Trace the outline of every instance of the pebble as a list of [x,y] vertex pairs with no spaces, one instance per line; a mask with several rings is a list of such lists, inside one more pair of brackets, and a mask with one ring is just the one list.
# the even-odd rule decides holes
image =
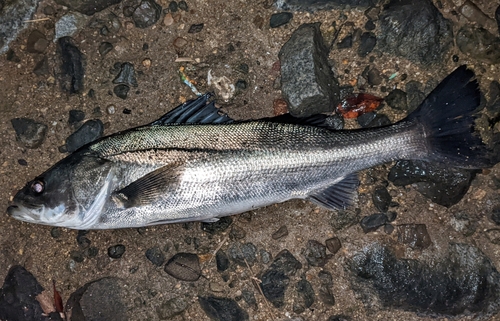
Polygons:
[[384,226],[384,232],[387,234],[392,234],[395,228],[392,224],[387,224],[385,225]]
[[341,243],[339,238],[337,237],[332,237],[334,238],[327,239],[325,242],[325,244],[327,248],[332,254],[336,254],[340,249],[341,247]]
[[21,60],[16,54],[14,50],[10,49],[7,51],[6,58],[7,60],[12,62],[19,63],[21,62]]
[[380,211],[384,213],[386,213],[388,210],[392,200],[392,198],[388,191],[386,187],[381,186],[376,189],[375,190],[372,195],[372,200],[376,208]]
[[277,240],[285,237],[288,236],[288,230],[286,226],[287,225],[283,225],[276,231],[272,234],[272,239]]
[[398,238],[398,242],[405,244],[409,246],[414,249],[424,249],[430,246],[432,243],[430,236],[427,231],[426,224],[404,224],[397,226]]
[[90,120],[86,122],[76,131],[69,136],[66,140],[66,151],[70,153],[74,152],[79,148],[103,136],[104,126],[101,120],[97,119],[98,120]]
[[490,229],[486,230],[485,234],[489,241],[493,244],[500,245],[500,229],[496,229],[496,228],[494,229]]
[[116,96],[122,99],[126,99],[130,88],[129,86],[122,84],[114,87],[113,91]]
[[116,113],[116,107],[113,105],[108,105],[106,109],[107,113],[111,115]]
[[122,112],[123,114],[130,115],[132,112],[133,111],[127,108],[124,108]]
[[497,205],[492,209],[491,218],[494,223],[498,225],[500,225],[500,205]]
[[188,32],[189,33],[198,33],[202,31],[204,26],[204,24],[202,23],[198,24],[192,24],[189,29]]
[[355,209],[353,210],[342,210],[334,212],[331,217],[330,221],[330,225],[337,231],[344,229],[353,225],[357,224],[359,221],[360,210],[359,209]]
[[383,81],[383,77],[381,76],[380,72],[377,68],[373,68],[369,70],[367,74],[367,80],[369,85],[374,86],[380,85]]
[[61,74],[58,74],[59,80],[63,89],[71,94],[74,93],[82,93],[84,89],[84,77],[85,71],[83,61],[85,56],[80,51],[73,43],[73,39],[69,37],[63,37],[58,40],[59,49],[62,64],[61,67]]
[[474,234],[477,228],[478,224],[478,222],[465,212],[460,211],[458,212],[453,214],[450,220],[450,225],[458,232],[462,233],[466,237],[470,236]]
[[136,7],[132,15],[132,19],[134,23],[137,28],[141,28],[143,29],[151,26],[155,24],[160,18],[162,10],[161,6],[157,4],[154,0],[142,0],[140,5]]
[[254,292],[247,289],[243,289],[241,295],[243,299],[250,307],[257,308],[257,301]]
[[189,10],[187,2],[183,0],[181,0],[180,2],[179,0],[178,7],[179,9],[186,12]]
[[28,164],[28,162],[24,159],[18,159],[18,164],[22,166],[27,166]]
[[304,256],[307,261],[311,266],[320,267],[324,266],[333,255],[326,254],[326,246],[319,242],[314,240],[309,240],[305,251]]
[[55,10],[53,6],[49,5],[46,5],[42,10],[42,13],[43,11],[44,15],[51,16],[55,14]]
[[229,246],[228,251],[228,257],[237,264],[246,268],[248,263],[249,266],[253,266],[257,259],[257,250],[256,246],[252,243],[248,243],[242,244],[238,243],[234,243]]
[[199,279],[202,274],[200,265],[199,258],[196,254],[180,252],[176,254],[171,258],[168,261],[164,269],[166,273],[177,279],[184,281],[195,281]]
[[114,259],[118,259],[122,257],[125,252],[125,246],[121,244],[117,244],[119,245],[115,245],[108,248],[108,256]]
[[86,15],[76,12],[69,12],[61,17],[60,19],[56,21],[55,26],[55,33],[54,40],[56,40],[65,37],[72,37],[85,27],[89,19]]
[[288,105],[286,101],[284,99],[278,98],[273,101],[273,104],[274,116],[277,116],[282,115],[288,113]]
[[352,35],[348,35],[345,37],[340,41],[336,44],[337,49],[344,49],[351,48],[353,44],[353,37]]
[[40,123],[28,118],[15,118],[10,121],[16,133],[16,140],[24,147],[32,149],[38,148],[44,141],[46,136],[47,130],[47,125]]
[[156,246],[146,250],[145,254],[147,259],[152,263],[157,266],[161,266],[164,264],[165,260],[165,256],[161,250],[158,246]]
[[234,300],[227,298],[223,298],[210,296],[204,297],[199,295],[198,300],[201,307],[208,317],[213,320],[220,321],[245,321],[249,320],[248,313],[241,308]]
[[91,243],[90,238],[89,240],[86,236],[88,233],[88,231],[84,230],[79,230],[76,237],[77,244],[78,244],[80,248],[85,249],[89,247]]
[[315,293],[311,284],[311,283],[304,278],[302,278],[296,285],[296,292],[297,290],[299,300],[294,305],[298,306],[300,310],[304,311],[306,307],[307,308],[310,308],[313,304],[315,300]]
[[126,63],[121,64],[119,73],[118,74],[113,81],[113,84],[122,84],[133,87],[138,87],[138,85],[135,74],[135,70],[134,65],[128,62],[124,62]]
[[229,258],[226,253],[222,250],[218,250],[216,254],[216,262],[217,270],[221,272],[225,271],[229,268],[230,264]]
[[248,86],[246,81],[241,79],[238,79],[235,85],[236,89],[243,90],[247,89],[247,85]]
[[364,233],[374,232],[375,231],[380,227],[384,225],[388,222],[387,216],[385,214],[381,213],[376,213],[378,214],[374,214],[367,216],[363,217],[363,218],[360,223],[361,227],[362,228]]
[[372,20],[368,20],[365,24],[364,28],[369,31],[371,31],[375,30],[376,26],[374,22]]
[[188,302],[182,297],[175,297],[164,302],[156,308],[156,312],[160,320],[166,320],[171,319],[179,315],[183,312],[188,308]]
[[261,249],[259,253],[260,253],[261,261],[263,264],[267,264],[271,261],[272,257],[272,255],[270,253],[263,249]]
[[406,111],[408,110],[407,97],[407,93],[399,89],[394,89],[386,96],[384,100],[391,108],[399,110]]
[[495,12],[495,19],[497,23],[498,31],[500,34],[500,6],[498,6]]
[[360,126],[364,128],[365,128],[369,127],[370,123],[376,118],[377,114],[376,112],[370,112],[362,114],[358,118],[357,116],[357,121]]
[[174,13],[178,11],[178,5],[176,1],[171,1],[168,6],[168,8],[170,12],[174,12]]
[[358,48],[357,52],[360,57],[366,57],[374,48],[377,42],[377,39],[375,35],[371,32],[366,32],[361,35],[360,42],[361,40],[361,42]]
[[54,238],[59,238],[62,234],[61,228],[57,227],[53,227],[50,232],[51,236]]
[[164,18],[163,20],[163,24],[166,26],[170,26],[174,23],[174,19],[171,13],[167,13]]
[[272,28],[276,28],[286,24],[293,18],[293,14],[290,12],[282,12],[280,13],[272,14],[270,20],[270,27]]
[[215,292],[223,292],[224,290],[224,286],[219,283],[215,282],[211,282],[210,281],[209,286],[210,291]]
[[234,225],[232,227],[230,231],[230,238],[233,240],[239,240],[245,238],[246,234],[246,231],[242,228],[238,226]]
[[393,211],[390,211],[386,213],[388,222],[392,222],[396,220],[397,216],[397,213]]
[[46,39],[44,34],[37,30],[33,30],[28,37],[26,46],[26,50],[31,53],[44,53],[47,48],[50,42]]
[[99,47],[98,50],[100,55],[103,56],[104,56],[110,52],[114,48],[112,44],[108,42],[102,42]]
[[188,42],[185,38],[179,37],[178,37],[174,40],[173,44],[176,48],[180,49],[184,47],[188,44]]
[[89,258],[92,258],[97,256],[99,252],[98,248],[94,246],[90,246],[83,251],[83,255]]
[[232,223],[233,221],[231,217],[227,216],[221,218],[217,221],[213,223],[209,223],[203,222],[200,225],[201,230],[210,234],[218,234],[227,230]]
[[74,260],[75,262],[80,263],[84,261],[84,256],[82,252],[80,251],[79,251],[74,250],[70,251],[70,258]]
[[68,124],[73,127],[75,127],[85,119],[85,113],[81,110],[70,110],[69,113]]

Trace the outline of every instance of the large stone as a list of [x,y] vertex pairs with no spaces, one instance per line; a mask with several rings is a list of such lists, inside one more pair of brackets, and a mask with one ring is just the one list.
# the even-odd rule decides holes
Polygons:
[[70,10],[79,12],[88,15],[92,15],[97,12],[101,11],[110,6],[121,2],[121,0],[55,0],[55,2],[61,5],[68,7]]
[[328,63],[328,51],[321,34],[319,27],[319,22],[314,24],[303,24],[293,33],[289,40],[285,43],[280,51],[279,56],[281,64],[281,86],[283,95],[288,103],[290,113],[294,116],[303,117],[324,112],[331,112],[339,101],[340,90],[336,79]]

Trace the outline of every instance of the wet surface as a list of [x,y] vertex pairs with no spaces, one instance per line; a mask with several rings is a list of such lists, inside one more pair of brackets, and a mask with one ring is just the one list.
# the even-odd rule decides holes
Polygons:
[[[465,320],[498,318],[498,270],[500,266],[500,165],[464,177],[457,193],[452,179],[443,186],[435,178],[453,174],[436,174],[422,183],[414,180],[399,185],[387,178],[394,164],[386,164],[361,172],[359,194],[354,206],[345,211],[331,212],[306,201],[297,200],[260,209],[212,224],[191,223],[122,230],[81,232],[24,223],[0,214],[0,279],[11,287],[13,270],[27,276],[37,295],[44,287],[51,302],[53,279],[68,311],[73,310],[73,320],[90,320],[99,309],[122,320],[240,320],[431,320],[433,316],[453,316]],[[154,121],[195,94],[185,83],[186,76],[200,92],[215,91],[218,104],[234,119],[254,119],[272,116],[283,111],[279,52],[301,24],[321,22],[320,30],[327,50],[327,59],[340,88],[352,88],[355,93],[364,92],[383,98],[390,96],[375,112],[362,115],[367,119],[345,119],[346,129],[398,121],[414,109],[436,84],[458,66],[466,63],[476,73],[486,106],[477,127],[500,131],[498,101],[498,50],[488,51],[488,41],[496,49],[500,40],[495,14],[500,3],[476,0],[466,16],[461,1],[421,1],[435,8],[425,17],[426,25],[438,26],[439,32],[420,38],[392,34],[390,22],[407,17],[412,13],[391,5],[389,11],[371,1],[354,1],[364,7],[292,11],[297,1],[286,1],[289,10],[279,10],[268,1],[122,1],[88,17],[52,1],[42,0],[28,25],[0,57],[0,172],[0,208],[6,209],[15,192],[91,135],[108,134]],[[366,234],[360,221],[376,213],[381,220]],[[116,304],[99,305],[98,293],[114,293]],[[68,137],[79,129],[89,133],[68,148]],[[397,285],[406,282],[420,285],[416,293]],[[4,290],[0,298],[0,308],[11,299]],[[441,51],[414,51],[434,46],[438,41]],[[53,42],[56,29],[67,38]],[[21,264],[36,280],[16,266]],[[333,111],[334,104],[319,109]]]

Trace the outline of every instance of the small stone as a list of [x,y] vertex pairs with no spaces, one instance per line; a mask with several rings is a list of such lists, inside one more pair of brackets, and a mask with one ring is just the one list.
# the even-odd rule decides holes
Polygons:
[[249,68],[248,64],[244,63],[242,63],[238,65],[237,69],[244,74],[248,74],[249,72]]
[[500,245],[500,229],[490,229],[485,232],[485,233],[490,242],[497,245]]
[[312,286],[310,282],[309,282],[304,278],[302,278],[296,285],[296,290],[299,295],[301,305],[302,305],[306,308],[307,308],[311,307],[315,300],[315,294]]
[[76,131],[69,136],[66,140],[66,151],[70,153],[75,151],[79,148],[103,136],[104,126],[101,120],[97,119],[98,120],[90,120],[86,122]]
[[180,252],[176,254],[171,258],[168,261],[164,269],[166,273],[177,279],[184,281],[195,281],[199,279],[201,275],[201,269],[200,265],[199,258],[196,254]]
[[48,75],[49,73],[49,67],[48,60],[46,56],[44,56],[41,60],[36,63],[34,67],[33,72],[35,75],[40,76]]
[[163,21],[164,25],[167,26],[171,26],[174,22],[174,21],[173,17],[171,13],[167,13],[164,18]]
[[466,237],[470,236],[474,234],[477,228],[478,222],[471,217],[471,216],[464,212],[460,211],[461,212],[454,213],[450,220],[450,225],[458,232],[462,233]]
[[245,238],[246,234],[246,231],[242,228],[238,226],[233,226],[231,229],[230,234],[230,238],[234,240],[239,240]]
[[270,22],[270,27],[272,28],[276,28],[286,24],[293,18],[293,14],[290,12],[280,12],[282,13],[278,13],[271,15]]
[[44,124],[36,122],[34,120],[27,118],[15,118],[10,121],[16,133],[16,139],[22,146],[27,148],[34,149],[38,147],[42,144],[45,139],[46,134],[47,130],[47,126]]
[[121,244],[117,244],[119,245],[115,245],[108,248],[108,256],[114,259],[118,259],[122,257],[125,252],[125,246]]
[[184,47],[188,44],[188,41],[185,39],[181,37],[177,37],[174,41],[173,44],[176,48],[180,49]]
[[215,292],[223,292],[224,290],[224,286],[219,283],[215,282],[211,282],[210,281],[209,286],[210,291]]
[[427,231],[425,224],[405,224],[397,226],[398,238],[398,242],[409,245],[412,249],[424,249],[430,246],[432,243],[430,236]]
[[70,110],[69,113],[68,123],[69,125],[74,127],[85,119],[85,114],[83,111],[79,110]]
[[171,1],[168,6],[168,8],[170,12],[174,12],[174,13],[178,11],[178,5],[176,1]]
[[202,222],[200,226],[201,230],[210,234],[217,234],[227,230],[232,223],[233,221],[231,217],[227,216],[221,218],[217,221],[213,223],[210,223]]
[[6,58],[7,60],[12,62],[19,63],[21,62],[21,60],[12,49],[10,49],[7,51]]
[[319,267],[323,267],[332,256],[326,254],[326,246],[317,241],[313,240],[309,240],[307,243],[307,247],[304,253],[304,256],[309,264],[309,265]]
[[280,308],[284,306],[284,302],[285,292],[289,284],[290,280],[288,276],[281,270],[271,268],[265,272],[262,276],[260,285],[262,292],[267,300],[273,304],[276,308]]
[[160,320],[167,320],[171,319],[176,316],[179,315],[186,310],[188,306],[188,302],[182,297],[175,297],[164,302],[156,308],[156,312]]
[[75,262],[80,263],[84,261],[84,257],[82,252],[73,250],[74,251],[70,251],[70,258],[75,261]]
[[44,34],[37,30],[33,30],[28,37],[26,48],[27,51],[31,53],[44,53],[47,48],[50,42],[46,39]]
[[27,166],[28,164],[28,162],[24,159],[18,159],[18,164],[22,166]]
[[124,6],[123,11],[124,16],[127,17],[131,17],[133,14],[135,10],[136,9],[132,6]]
[[341,210],[336,212],[332,214],[330,221],[331,226],[336,230],[338,231],[346,228],[353,225],[357,224],[359,221],[360,210],[358,209],[356,210]]
[[85,71],[83,62],[84,56],[78,48],[73,43],[73,39],[69,37],[63,37],[58,40],[59,51],[61,59],[61,72],[58,76],[63,90],[71,94],[76,93],[82,93],[84,89],[84,79]]
[[272,238],[275,240],[277,240],[286,237],[288,234],[288,230],[286,226],[287,225],[282,225],[277,231],[272,234]]
[[392,224],[388,224],[384,225],[384,232],[387,234],[392,234],[395,228],[394,227]]
[[178,8],[183,11],[187,12],[188,10],[189,9],[187,4],[186,1],[182,0],[178,2]]
[[456,43],[461,52],[467,54],[476,59],[484,61],[490,64],[498,64],[500,61],[500,39],[492,34],[488,30],[481,28],[475,28],[467,25],[462,27],[457,33],[456,38]]
[[459,61],[459,57],[457,55],[453,55],[452,58],[453,62],[458,62]]
[[374,86],[380,85],[382,83],[383,79],[378,69],[374,68],[373,68],[371,69],[370,69],[367,75],[367,80],[369,85]]
[[257,308],[257,300],[256,300],[254,292],[246,289],[243,289],[242,292],[242,297],[245,302],[251,307]]
[[147,69],[151,67],[152,63],[151,59],[147,58],[145,58],[142,62],[143,67],[147,68]]
[[106,110],[108,114],[113,115],[111,114],[115,114],[116,110],[116,107],[114,105],[111,105],[107,106]]
[[336,47],[338,48],[336,49],[344,49],[351,48],[353,44],[353,39],[352,35],[347,35],[349,36],[344,37],[341,41],[337,43]]
[[198,33],[202,31],[204,26],[204,24],[202,23],[198,24],[192,24],[189,29],[188,32],[189,33]]
[[61,228],[57,227],[53,227],[55,228],[52,228],[50,233],[53,238],[59,238],[62,234]]
[[111,43],[107,42],[102,42],[99,47],[98,49],[99,53],[101,56],[105,56],[107,54],[112,50],[113,50],[113,45]]
[[370,32],[366,32],[361,35],[360,41],[361,39],[361,42],[358,48],[358,55],[361,57],[366,57],[374,48],[376,44],[377,40],[376,36],[372,33]]
[[238,79],[235,85],[236,88],[240,90],[245,90],[247,87],[247,82],[245,80],[239,79]]
[[252,22],[253,22],[254,26],[258,29],[262,29],[264,25],[265,21],[263,17],[259,15],[258,15],[256,16],[255,16]]
[[135,70],[134,65],[128,62],[124,62],[126,63],[121,64],[119,73],[115,78],[113,81],[113,84],[122,84],[133,87],[137,87],[138,85],[135,74]]
[[337,253],[339,251],[341,247],[341,243],[339,238],[337,237],[332,237],[334,238],[327,239],[325,242],[325,244],[328,250],[333,254]]
[[42,10],[42,12],[45,14],[43,15],[51,16],[55,14],[55,10],[53,6],[49,5],[45,6]]
[[500,205],[499,207],[498,205],[494,207],[491,214],[491,218],[494,223],[498,225],[500,225]]
[[162,10],[161,6],[157,4],[154,0],[143,0],[138,7],[136,7],[132,15],[132,18],[136,27],[139,28],[146,28],[151,26],[155,24],[159,19],[161,15]]
[[384,213],[388,211],[392,198],[387,189],[387,188],[382,186],[377,188],[372,195],[372,200],[375,206],[379,211],[384,212]]
[[274,115],[277,116],[282,115],[288,113],[288,107],[287,103],[284,99],[278,98],[280,99],[276,99],[273,101],[273,105]]
[[248,243],[242,244],[238,243],[234,243],[229,246],[228,250],[228,254],[229,258],[239,265],[245,267],[249,266],[253,266],[257,259],[257,250],[256,246],[252,243]]
[[146,252],[145,254],[148,260],[152,263],[157,266],[162,266],[165,261],[165,256],[161,250],[158,246],[154,246],[156,247],[149,248]]
[[88,231],[83,230],[79,230],[77,234],[76,241],[80,248],[84,249],[89,247],[91,243],[90,238],[89,240],[86,236],[88,233]]
[[392,222],[396,220],[397,216],[397,213],[393,211],[390,211],[386,213],[388,222]]
[[199,296],[198,299],[200,306],[210,319],[220,321],[245,321],[249,320],[248,313],[242,309],[234,300],[228,298],[210,297],[203,297]]
[[376,118],[377,114],[376,112],[368,112],[370,113],[365,113],[357,117],[357,121],[360,126],[364,128],[367,128],[372,121]]
[[219,250],[216,254],[216,262],[217,270],[221,272],[222,272],[228,269],[230,265],[230,263],[229,259],[227,255],[223,250]]
[[268,264],[270,262],[271,258],[271,254],[265,250],[263,249],[261,249],[259,253],[260,253],[261,261],[264,264]]
[[96,257],[99,252],[98,248],[94,246],[91,246],[87,248],[83,251],[84,256],[91,258]]
[[394,89],[386,96],[385,101],[390,107],[399,110],[406,111],[408,110],[407,97],[407,93],[399,89]]
[[129,86],[122,84],[114,87],[113,91],[117,97],[121,98],[122,99],[126,99],[130,88]]
[[123,114],[130,115],[132,112],[133,111],[127,108],[124,108],[122,112]]
[[374,214],[367,216],[366,216],[361,220],[360,224],[362,228],[364,233],[367,233],[375,231],[381,226],[385,225],[387,222],[387,217],[385,214],[379,213],[378,214]]
[[373,31],[376,27],[375,23],[371,20],[368,20],[365,24],[365,29],[369,31]]

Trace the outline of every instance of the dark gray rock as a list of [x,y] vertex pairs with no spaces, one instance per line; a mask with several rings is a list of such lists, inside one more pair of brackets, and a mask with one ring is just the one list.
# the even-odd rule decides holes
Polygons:
[[127,85],[133,87],[137,87],[138,85],[136,78],[135,73],[134,65],[128,62],[126,62],[121,65],[119,74],[117,76],[113,81],[114,84],[122,84]]
[[176,1],[171,1],[168,6],[169,12],[173,12],[173,13],[177,12],[179,8],[178,9],[178,5]]
[[12,1],[2,1],[0,7],[0,55],[8,51],[10,42],[15,39],[22,30],[31,25],[24,21],[32,19],[34,12],[36,11],[39,0],[16,0]]
[[371,32],[366,32],[361,35],[360,41],[361,41],[359,46],[357,52],[360,57],[366,57],[374,48],[377,42],[377,39],[375,35]]
[[376,213],[378,214],[374,214],[367,216],[363,217],[363,218],[360,223],[364,233],[367,233],[375,231],[380,227],[386,224],[388,221],[386,214],[380,213]]
[[376,118],[377,114],[376,112],[370,112],[362,114],[358,118],[357,116],[357,121],[360,126],[364,128],[370,127],[369,126],[369,124]]
[[50,73],[49,68],[48,58],[45,56],[43,56],[35,65],[33,71],[34,74],[38,76],[42,76],[47,75]]
[[312,266],[321,267],[325,265],[332,256],[331,254],[326,254],[326,246],[319,242],[314,240],[309,240],[305,251],[304,256],[309,264]]
[[41,321],[58,320],[62,320],[57,312],[48,316],[45,314],[36,298],[44,289],[38,282],[34,276],[23,267],[18,265],[15,265],[10,268],[0,291],[0,320],[7,320],[18,321],[25,320]]
[[85,119],[85,115],[84,111],[80,110],[70,110],[69,113],[68,124],[73,127],[77,126],[79,124]]
[[70,93],[82,93],[84,89],[84,76],[85,72],[83,63],[84,57],[78,48],[73,44],[73,40],[69,37],[63,37],[58,40],[60,58],[61,56],[61,74],[59,75],[62,89]]
[[395,186],[404,186],[413,184],[419,192],[436,203],[448,207],[459,202],[468,190],[471,183],[477,172],[476,170],[471,170],[448,167],[442,165],[420,161],[398,161],[391,169],[388,178]]
[[243,299],[250,307],[257,308],[257,301],[255,295],[253,291],[247,289],[243,289],[242,292],[242,297]]
[[384,100],[390,107],[399,110],[406,111],[408,110],[407,97],[407,93],[399,89],[394,89],[388,94]]
[[308,308],[312,306],[315,301],[315,293],[312,286],[310,282],[309,282],[304,278],[302,278],[296,285],[296,290],[298,294],[299,302],[295,302],[304,308]]
[[386,187],[381,186],[376,189],[375,190],[372,195],[372,199],[373,203],[378,210],[382,212],[387,212],[391,203],[392,199],[392,198],[388,191]]
[[464,212],[460,211],[461,212],[454,213],[450,221],[450,223],[454,229],[458,232],[462,233],[466,237],[470,236],[474,234],[477,228],[478,224],[477,220],[473,218],[474,217]]
[[91,243],[90,239],[85,236],[88,234],[88,231],[84,230],[79,230],[77,234],[76,240],[79,247],[83,249],[87,248],[89,247]]
[[31,53],[44,53],[50,42],[46,39],[44,34],[37,30],[33,30],[28,37],[26,46],[26,50]]
[[375,30],[376,26],[373,20],[368,20],[365,24],[364,28],[369,31],[371,31]]
[[130,88],[129,86],[122,84],[114,87],[113,91],[116,96],[122,99],[126,99]]
[[227,255],[223,250],[219,250],[216,254],[216,262],[217,270],[222,272],[228,269],[230,265],[230,263],[229,259]]
[[500,225],[500,206],[498,205],[492,209],[491,218],[494,223],[498,225]]
[[326,271],[320,271],[318,274],[319,279],[321,284],[318,290],[318,296],[321,301],[325,304],[331,306],[335,305],[335,299],[332,290],[333,282],[333,278],[330,272]]
[[332,213],[332,216],[330,220],[330,223],[333,228],[338,231],[356,224],[359,222],[360,216],[360,211],[359,209],[355,209],[353,210],[342,210]]
[[[356,277],[353,283],[353,290],[357,293],[367,306],[392,307],[409,311],[414,311],[424,315],[435,317],[440,316],[488,317],[499,312],[500,286],[500,275],[491,262],[479,249],[467,244],[456,244],[452,243],[446,253],[437,254],[431,262],[424,262],[412,259],[398,259],[390,249],[377,244],[369,247],[354,256],[350,264],[351,269]],[[378,298],[378,304],[373,298]]]
[[281,13],[272,14],[270,20],[270,27],[272,28],[276,28],[286,24],[293,18],[293,14],[289,12],[279,12]]
[[285,275],[289,276],[294,275],[298,270],[302,268],[302,264],[286,249],[278,253],[270,268],[275,269],[282,270]]
[[16,140],[24,147],[33,149],[38,147],[42,144],[45,139],[46,134],[47,130],[47,126],[44,124],[36,122],[34,120],[27,118],[15,118],[10,121],[16,133]]
[[488,30],[481,28],[476,28],[465,25],[457,32],[456,39],[457,47],[464,53],[470,55],[472,58],[484,61],[490,64],[496,64],[500,63],[500,38],[491,34]]
[[453,43],[451,23],[443,17],[439,11],[430,0],[392,0],[384,9],[380,17],[380,31],[378,39],[379,46],[379,50],[391,54],[403,57],[412,61],[427,65],[441,62],[446,55]]
[[73,293],[71,295],[66,304],[65,311],[71,311],[71,321],[102,320],[128,320],[127,312],[127,308],[125,304],[122,300],[125,283],[121,279],[110,277],[96,280],[88,283]]
[[336,48],[339,49],[344,49],[351,48],[353,44],[353,39],[352,35],[348,35],[345,37],[337,43]]
[[194,281],[198,280],[201,275],[201,269],[200,265],[199,258],[196,254],[180,252],[174,255],[167,263],[164,269],[166,273],[177,279],[184,281]]
[[21,60],[17,55],[14,50],[10,49],[9,49],[6,54],[6,58],[8,62],[9,61],[17,63],[21,62]]
[[253,266],[257,259],[257,248],[253,243],[249,243],[241,244],[237,242],[230,245],[228,249],[228,255],[230,259],[240,266],[247,267],[247,263],[249,266]]
[[233,225],[231,228],[229,235],[232,241],[233,240],[238,240],[242,239],[246,237],[246,230],[239,226]]
[[259,252],[261,258],[261,262],[265,264],[267,264],[271,261],[272,257],[272,255],[270,253],[263,249],[262,248]]
[[431,238],[427,231],[426,224],[403,224],[397,226],[398,237],[398,241],[409,246],[414,249],[418,249],[420,250],[424,249],[428,247],[432,244]]
[[159,19],[161,15],[162,9],[160,5],[153,0],[143,0],[138,7],[137,6],[132,15],[132,18],[137,28],[146,28],[151,26],[155,24]]
[[189,33],[198,33],[202,31],[204,26],[204,24],[202,23],[198,24],[192,24],[189,29],[188,32]]
[[325,119],[325,125],[328,126],[329,129],[338,130],[342,130],[344,127],[344,118],[341,116],[337,114],[333,114],[335,115],[329,116]]
[[367,124],[363,127],[366,128],[373,128],[386,126],[391,124],[392,123],[388,116],[384,114],[376,113],[375,117]]
[[152,263],[157,266],[162,266],[165,261],[165,256],[161,250],[158,246],[156,246],[146,250],[145,254],[147,259]]
[[60,5],[67,6],[70,10],[79,12],[88,15],[92,15],[105,9],[110,6],[121,2],[121,0],[56,0],[54,1]]
[[102,136],[104,131],[104,126],[101,120],[89,120],[82,125],[78,130],[70,135],[66,140],[66,151],[70,153],[75,151],[79,148],[89,143],[94,141]]
[[499,33],[500,33],[500,6],[498,6],[495,12],[495,20],[496,20]]
[[202,230],[208,233],[213,234],[221,233],[229,228],[233,221],[231,217],[226,216],[219,219],[217,222],[211,223],[202,222],[200,226]]
[[168,320],[178,315],[182,314],[188,307],[188,303],[185,298],[179,297],[175,297],[164,302],[156,308],[156,312],[160,320]]
[[279,9],[286,10],[303,11],[307,11],[328,10],[337,8],[345,8],[347,5],[351,8],[363,8],[375,6],[381,2],[378,0],[282,0],[275,3]]
[[116,245],[115,245],[108,248],[108,256],[114,259],[118,259],[122,257],[125,252],[126,249],[124,245],[120,244]]
[[281,81],[283,97],[287,100],[290,113],[294,116],[299,117],[304,117],[325,112],[332,111],[339,101],[339,88],[338,83],[328,63],[328,51],[323,39],[319,28],[319,24],[305,24],[300,26],[283,46],[280,51],[279,56],[281,64]]
[[275,240],[277,240],[287,236],[288,234],[288,230],[286,226],[287,225],[283,225],[276,231],[272,234],[272,238]]
[[111,43],[107,42],[102,42],[99,47],[98,50],[101,56],[105,56],[107,54],[113,49],[113,45]]
[[379,70],[375,68],[373,68],[369,70],[367,74],[367,80],[369,85],[374,86],[380,85],[383,81],[383,77],[381,75]]
[[325,242],[325,244],[328,250],[333,254],[337,253],[340,250],[341,246],[341,242],[339,238],[337,237],[332,237],[334,238],[327,239]]
[[180,2],[179,0],[178,7],[179,9],[186,12],[188,11],[188,6],[186,2],[187,1],[182,0]]
[[422,85],[419,82],[415,81],[410,81],[406,84],[405,88],[407,95],[407,99],[408,111],[409,113],[413,111],[422,103],[426,96],[421,90]]
[[208,317],[213,320],[222,321],[244,321],[249,320],[248,313],[241,308],[234,300],[228,298],[210,297],[198,297],[198,301],[201,307]]

